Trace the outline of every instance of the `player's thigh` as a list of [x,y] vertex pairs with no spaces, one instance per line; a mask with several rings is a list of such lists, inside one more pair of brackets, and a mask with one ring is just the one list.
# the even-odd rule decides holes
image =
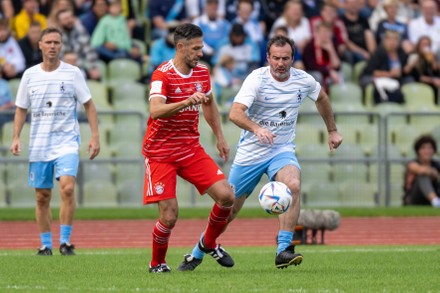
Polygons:
[[266,170],[266,163],[260,163],[262,164],[257,164],[245,166],[233,164],[230,171],[228,180],[234,190],[236,198],[246,197],[250,196]]
[[298,194],[300,189],[300,166],[298,162],[294,153],[286,152],[287,153],[282,153],[273,158],[268,168],[268,175],[271,180],[279,181],[285,183],[294,194]]
[[29,186],[40,189],[52,189],[54,185],[53,183],[54,171],[54,161],[47,162],[30,162],[29,166],[29,170],[28,181]]
[[144,188],[144,204],[155,203],[164,200],[170,199],[176,197],[176,172],[177,168],[175,165],[168,163],[163,163],[152,161],[145,159]]
[[227,181],[225,176],[218,165],[214,161],[203,149],[198,150],[194,156],[186,160],[180,164],[177,174],[195,186],[200,194],[207,193],[208,189],[216,185],[214,188],[215,190],[219,189],[224,191],[229,185],[225,182],[219,182],[222,181]]

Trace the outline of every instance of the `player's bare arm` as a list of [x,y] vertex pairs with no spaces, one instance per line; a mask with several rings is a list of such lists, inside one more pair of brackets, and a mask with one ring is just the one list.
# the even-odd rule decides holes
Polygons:
[[339,147],[343,139],[342,135],[338,133],[334,118],[334,117],[330,101],[327,94],[321,89],[317,101],[315,102],[317,109],[324,121],[327,128],[328,134],[328,144],[331,151]]
[[27,109],[25,109],[18,107],[17,106],[14,118],[14,119],[13,142],[10,148],[11,153],[16,156],[20,155],[21,150],[20,135],[27,116]]
[[219,151],[220,157],[226,162],[228,161],[229,157],[230,148],[224,137],[221,126],[220,117],[216,103],[213,98],[212,94],[207,96],[209,100],[207,102],[202,104],[203,113],[205,118],[207,122],[211,128],[215,136],[217,141],[216,146]]
[[187,99],[177,103],[166,104],[166,100],[161,96],[152,96],[150,99],[150,116],[152,119],[156,119],[169,117],[175,114],[181,110],[189,106],[196,105],[209,102],[209,98],[204,94],[199,92],[196,92]]
[[98,121],[96,108],[91,98],[90,100],[85,103],[84,106],[86,114],[89,124],[91,131],[91,137],[88,146],[87,150],[89,155],[90,160],[92,160],[99,154],[100,150],[99,134],[98,125]]
[[247,108],[244,104],[234,102],[232,106],[230,111],[229,118],[232,122],[241,128],[251,132],[255,134],[258,138],[260,143],[266,143],[273,144],[273,142],[275,135],[269,130],[260,126],[251,120],[246,113]]

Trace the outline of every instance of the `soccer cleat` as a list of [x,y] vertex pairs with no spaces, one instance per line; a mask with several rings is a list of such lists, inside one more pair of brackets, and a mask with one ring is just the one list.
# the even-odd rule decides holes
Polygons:
[[200,265],[203,259],[200,259],[196,258],[190,254],[186,254],[185,256],[184,254],[184,259],[177,269],[179,271],[192,271],[199,265]]
[[199,241],[199,242],[198,246],[201,251],[212,256],[221,266],[228,267],[232,267],[234,266],[234,262],[231,256],[218,244],[215,248],[211,249],[205,248],[203,238]]
[[53,254],[51,249],[47,248],[46,246],[41,246],[43,247],[39,248],[36,255],[39,256],[52,256],[52,254]]
[[275,264],[277,268],[283,269],[291,265],[295,265],[295,266],[299,265],[302,261],[303,257],[301,254],[296,254],[295,251],[295,246],[293,245],[289,245],[285,250],[280,252],[276,257],[275,260]]
[[75,255],[75,251],[74,250],[75,248],[73,244],[68,243],[64,243],[60,245],[60,251],[61,255],[68,256]]
[[149,272],[152,273],[170,273],[171,271],[170,267],[165,264],[159,264],[157,265],[149,268]]

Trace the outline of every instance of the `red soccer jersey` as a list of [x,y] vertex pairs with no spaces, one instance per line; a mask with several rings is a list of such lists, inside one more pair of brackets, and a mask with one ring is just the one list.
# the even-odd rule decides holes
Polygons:
[[[200,105],[194,105],[183,109],[172,116],[165,118],[153,119],[149,117],[147,129],[143,141],[143,155],[154,161],[165,162],[169,162],[178,161],[194,154],[196,148],[201,146],[199,142],[199,133],[198,129]],[[195,92],[200,92],[207,95],[211,93],[211,84],[209,70],[205,65],[199,64],[187,75],[180,73],[174,66],[172,60],[161,64],[153,73],[151,81],[149,97],[161,97],[165,99],[167,104],[179,102],[188,98]]]

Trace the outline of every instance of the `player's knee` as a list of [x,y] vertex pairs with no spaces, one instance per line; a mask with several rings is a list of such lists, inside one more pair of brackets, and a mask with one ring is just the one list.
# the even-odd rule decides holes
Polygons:
[[74,196],[74,184],[70,184],[70,183],[68,184],[63,184],[61,187],[61,193],[63,198],[73,198]]
[[160,221],[166,226],[169,228],[173,228],[176,224],[177,220],[177,214],[176,216],[172,215],[164,215],[160,217]]
[[225,190],[219,197],[217,201],[217,204],[224,207],[231,207],[234,203],[235,198],[233,193],[232,190]]
[[300,180],[298,179],[294,179],[287,184],[292,194],[292,196],[297,196],[300,192]]
[[45,206],[49,205],[51,198],[51,192],[50,190],[42,189],[43,190],[38,190],[36,196],[36,204],[39,206]]

